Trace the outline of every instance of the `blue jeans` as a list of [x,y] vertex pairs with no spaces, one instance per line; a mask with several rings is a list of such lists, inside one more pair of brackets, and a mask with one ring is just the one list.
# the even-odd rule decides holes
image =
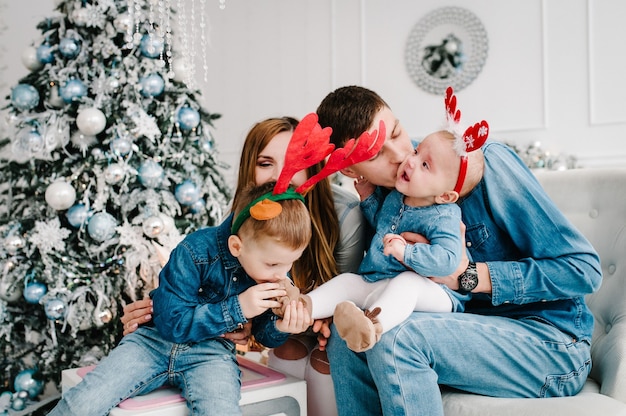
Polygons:
[[87,374],[81,383],[66,392],[61,400],[49,415],[56,416],[94,416],[107,415],[109,411],[126,398],[150,392],[166,384],[180,388],[182,395],[186,400],[191,415],[240,415],[239,403],[240,397],[240,371],[237,363],[234,344],[222,339],[214,339],[192,344],[177,344],[163,340],[156,329],[152,327],[141,327],[133,333],[124,337],[118,346],[92,371]]
[[374,348],[363,353],[355,353],[347,348],[333,326],[328,351],[339,415],[426,415],[431,416],[444,415],[439,384],[486,396],[515,398],[568,396],[576,394],[583,386],[591,368],[590,347],[587,341],[577,342],[551,325],[530,319],[516,320],[494,316],[485,316],[461,313],[434,313],[414,312],[407,320],[383,335]]

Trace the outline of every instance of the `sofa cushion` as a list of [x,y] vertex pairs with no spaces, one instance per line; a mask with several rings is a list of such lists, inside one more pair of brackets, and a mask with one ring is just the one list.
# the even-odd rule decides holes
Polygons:
[[603,274],[603,281],[600,289],[587,297],[588,304],[594,315],[595,321],[591,353],[593,365],[591,375],[584,389],[575,397],[532,399],[516,399],[494,398],[448,390],[442,392],[446,416],[469,415],[512,415],[546,416],[569,415],[626,415],[626,168],[601,168],[596,169],[579,169],[560,171],[537,171],[536,176],[549,195],[565,215],[589,240],[600,255]]

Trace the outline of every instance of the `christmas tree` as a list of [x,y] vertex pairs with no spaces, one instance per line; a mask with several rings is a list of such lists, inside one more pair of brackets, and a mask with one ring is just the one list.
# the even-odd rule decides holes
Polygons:
[[[7,106],[1,112],[7,134],[0,138],[4,156],[0,163],[0,393],[0,412],[21,410],[40,395],[45,385],[58,385],[62,369],[93,364],[109,352],[121,337],[120,317],[124,303],[144,297],[158,282],[158,274],[167,254],[188,232],[220,222],[231,194],[222,174],[225,167],[218,161],[211,129],[219,115],[207,112],[197,101],[198,94],[183,77],[185,71],[175,71],[177,60],[173,55],[174,11],[169,0],[56,0],[55,15],[37,25],[42,35],[21,57],[30,72],[12,87]],[[178,68],[190,68],[188,62]]]

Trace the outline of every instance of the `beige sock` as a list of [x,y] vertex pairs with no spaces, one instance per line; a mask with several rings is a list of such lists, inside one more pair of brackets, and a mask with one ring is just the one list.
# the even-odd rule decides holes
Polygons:
[[336,306],[333,319],[339,334],[346,342],[348,347],[355,352],[362,352],[371,349],[380,338],[382,333],[382,327],[376,317],[380,313],[381,309],[377,307],[372,311],[367,310],[363,311],[352,302],[345,301],[340,303]]
[[281,304],[281,307],[272,309],[274,314],[280,317],[284,317],[284,312],[287,306],[293,300],[298,300],[300,296],[300,290],[295,286],[291,280],[285,279],[280,282],[281,283],[281,287],[287,291],[287,294],[281,298],[277,299]]

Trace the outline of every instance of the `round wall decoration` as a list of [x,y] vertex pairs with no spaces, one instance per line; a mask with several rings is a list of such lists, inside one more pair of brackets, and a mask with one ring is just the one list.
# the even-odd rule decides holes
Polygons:
[[406,44],[405,59],[408,73],[417,86],[430,93],[440,95],[451,85],[455,91],[460,91],[468,85],[478,76],[486,61],[488,49],[488,40],[486,31],[480,20],[469,10],[457,7],[443,7],[433,11],[418,21],[411,31]]

